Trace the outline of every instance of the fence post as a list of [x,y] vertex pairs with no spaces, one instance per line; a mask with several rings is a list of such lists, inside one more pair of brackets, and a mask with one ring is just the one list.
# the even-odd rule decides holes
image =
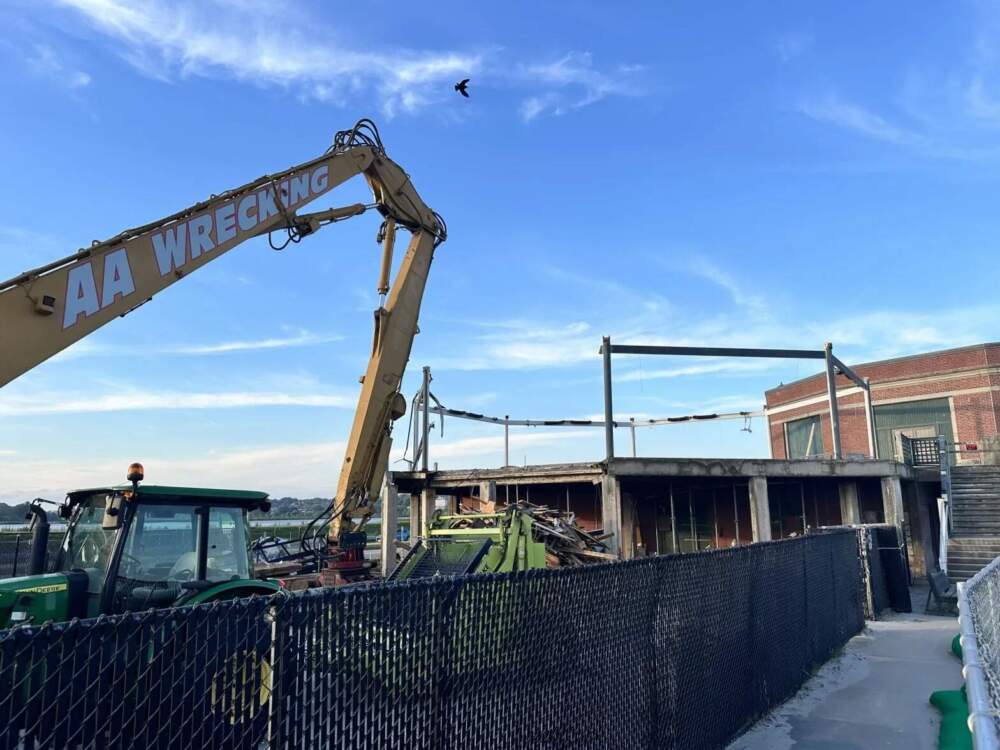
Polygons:
[[19,534],[15,536],[15,546],[13,564],[13,568],[11,574],[12,577],[16,577],[17,573],[21,540],[21,535]]
[[276,727],[275,725],[278,720],[276,716],[276,706],[281,702],[281,668],[278,657],[279,652],[277,640],[278,636],[278,607],[272,603],[264,613],[265,622],[269,623],[271,635],[269,659],[271,668],[266,688],[269,692],[268,698],[267,747],[270,750],[277,747]]

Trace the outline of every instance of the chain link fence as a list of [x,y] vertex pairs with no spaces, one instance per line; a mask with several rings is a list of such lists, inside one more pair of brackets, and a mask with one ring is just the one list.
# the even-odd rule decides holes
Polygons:
[[996,558],[971,579],[959,585],[959,618],[966,690],[970,714],[969,725],[972,730],[974,746],[979,750],[997,750],[1000,746],[1000,651],[1000,558]]
[[16,629],[0,633],[0,747],[49,748],[470,748],[719,748],[796,690],[812,671],[863,627],[861,573],[856,533],[843,531],[729,549],[567,569],[402,582],[364,588],[330,589]]
[[[30,533],[0,536],[0,578],[29,575],[32,545]],[[48,544],[47,559],[47,565],[51,564],[57,554],[63,537],[50,539]]]

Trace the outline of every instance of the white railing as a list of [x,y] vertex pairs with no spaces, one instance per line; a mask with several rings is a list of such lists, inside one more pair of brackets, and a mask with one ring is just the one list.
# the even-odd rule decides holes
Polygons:
[[1000,726],[997,721],[1000,716],[1000,556],[966,582],[959,584],[959,615],[963,661],[963,671],[970,714],[968,721],[976,750],[1000,750]]

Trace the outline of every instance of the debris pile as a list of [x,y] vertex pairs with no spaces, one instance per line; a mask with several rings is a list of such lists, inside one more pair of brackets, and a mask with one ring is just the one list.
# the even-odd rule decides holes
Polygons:
[[518,509],[530,516],[533,521],[533,535],[536,541],[544,542],[546,549],[546,567],[580,566],[595,563],[614,561],[619,558],[609,552],[605,540],[610,538],[611,534],[604,534],[602,530],[588,531],[577,524],[573,513],[547,507],[523,503],[518,505]]

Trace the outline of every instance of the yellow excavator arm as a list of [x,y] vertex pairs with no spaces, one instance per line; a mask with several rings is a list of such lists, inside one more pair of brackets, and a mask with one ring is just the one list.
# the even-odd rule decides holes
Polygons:
[[[150,300],[157,293],[252,237],[283,231],[295,243],[326,224],[358,215],[374,207],[385,217],[381,230],[383,253],[378,291],[389,296],[375,313],[374,341],[335,497],[331,538],[335,540],[341,531],[359,530],[370,515],[387,465],[392,423],[406,408],[399,390],[417,326],[418,314],[434,249],[447,237],[443,219],[423,203],[404,170],[388,158],[373,122],[361,119],[351,130],[338,132],[334,143],[323,156],[218,195],[163,219],[124,232],[67,257],[0,283],[0,387],[114,319]],[[297,210],[358,174],[364,175],[375,197],[372,205],[357,204],[302,215]],[[397,226],[409,230],[413,235],[390,290],[388,281]]]

